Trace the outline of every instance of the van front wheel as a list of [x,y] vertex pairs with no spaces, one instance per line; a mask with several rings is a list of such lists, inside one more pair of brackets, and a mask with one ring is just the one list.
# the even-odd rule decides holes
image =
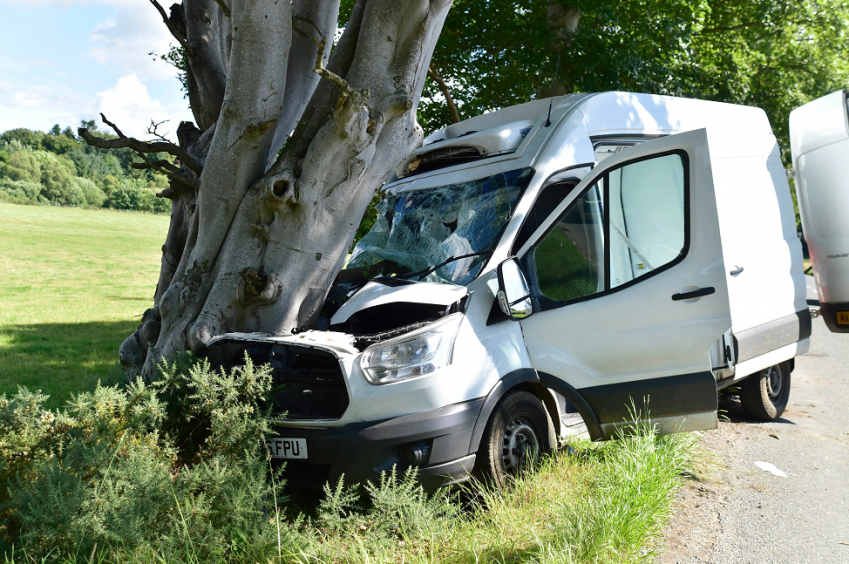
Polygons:
[[556,438],[553,424],[542,402],[532,393],[522,390],[507,393],[495,407],[485,428],[477,455],[474,474],[481,481],[503,487],[508,479],[535,465],[538,461],[541,454],[551,451],[556,445]]
[[765,421],[772,421],[778,419],[784,412],[788,403],[791,383],[790,372],[786,364],[778,364],[750,376],[741,383],[740,398],[742,406],[746,414],[753,418]]

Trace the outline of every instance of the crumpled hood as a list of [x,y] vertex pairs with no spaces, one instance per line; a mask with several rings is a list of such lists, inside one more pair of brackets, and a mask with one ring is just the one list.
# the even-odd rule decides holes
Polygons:
[[393,287],[370,281],[345,303],[331,318],[331,325],[337,325],[345,322],[354,314],[365,309],[394,302],[402,303],[407,302],[438,305],[447,307],[464,298],[468,293],[466,287],[444,283],[428,282],[421,282]]

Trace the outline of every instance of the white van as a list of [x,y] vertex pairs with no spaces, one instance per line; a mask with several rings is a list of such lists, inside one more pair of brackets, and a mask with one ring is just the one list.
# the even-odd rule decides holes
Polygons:
[[779,418],[787,402],[794,357],[808,349],[811,325],[791,197],[775,139],[763,110],[704,101],[615,92],[541,100],[476,117],[432,133],[385,184],[378,222],[359,243],[330,293],[318,329],[284,337],[243,334],[227,334],[210,340],[206,354],[221,367],[241,364],[245,351],[257,362],[271,362],[278,388],[275,410],[285,413],[268,445],[274,457],[287,460],[288,482],[308,487],[344,476],[349,483],[375,479],[382,470],[414,465],[427,488],[459,483],[473,473],[498,482],[566,439],[580,422],[594,440],[609,439],[639,411],[668,432],[716,428],[718,388],[740,382],[743,405],[751,415],[764,419]]
[[820,312],[830,330],[834,332],[849,333],[849,217],[849,181],[849,114],[847,110],[847,91],[842,90],[813,101],[791,112],[790,117],[791,151],[796,179],[796,190],[803,229],[808,246],[819,298]]

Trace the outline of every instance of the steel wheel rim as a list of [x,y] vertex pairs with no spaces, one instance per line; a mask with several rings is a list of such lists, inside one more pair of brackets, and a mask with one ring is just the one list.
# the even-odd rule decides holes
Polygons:
[[767,369],[766,378],[765,377],[769,399],[774,402],[779,398],[783,390],[783,375],[780,369],[774,366]]
[[502,459],[507,472],[515,474],[533,464],[538,460],[540,449],[537,433],[532,424],[523,416],[513,417],[505,430],[502,447]]

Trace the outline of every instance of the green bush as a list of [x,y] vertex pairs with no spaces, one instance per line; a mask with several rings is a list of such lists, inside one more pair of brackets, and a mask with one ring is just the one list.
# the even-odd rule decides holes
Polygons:
[[41,195],[54,204],[72,206],[82,206],[86,203],[83,191],[74,181],[76,177],[76,171],[72,162],[65,157],[60,157],[44,151],[35,151],[31,154],[39,163],[41,171],[40,181],[43,187]]
[[164,213],[170,211],[170,200],[156,197],[156,191],[147,187],[148,183],[141,179],[125,179],[121,180],[118,188],[112,188],[105,206],[116,209],[142,211],[157,213]]
[[446,491],[428,497],[418,484],[415,471],[383,473],[379,483],[365,485],[367,496],[340,480],[335,487],[325,486],[325,495],[311,518],[299,513],[281,496],[280,474],[272,471],[263,442],[270,431],[263,400],[271,391],[270,368],[255,368],[247,357],[245,367],[228,373],[214,373],[206,362],[163,367],[160,380],[149,385],[139,381],[125,388],[98,386],[94,392],[77,395],[60,411],[45,410],[46,395],[21,389],[12,398],[0,397],[0,534],[5,542],[7,564],[28,562],[233,563],[279,562],[318,563],[475,562],[602,563],[643,562],[654,557],[654,543],[670,515],[671,503],[682,473],[691,472],[692,435],[658,436],[649,424],[639,423],[632,433],[600,445],[577,439],[571,452],[546,457],[539,468],[517,477],[506,490],[492,490],[479,486],[462,505]]
[[270,479],[264,438],[269,432],[266,413],[259,406],[272,387],[269,367],[255,368],[249,361],[229,374],[215,373],[205,361],[184,370],[163,366],[163,379],[149,386],[140,380],[124,388],[98,386],[94,392],[76,395],[62,411],[45,410],[46,396],[21,389],[12,398],[0,397],[0,529],[7,545],[24,546],[28,557],[71,560],[99,548],[129,555],[155,552],[168,555],[189,553],[193,561],[220,560],[238,553],[251,561],[278,548],[278,529],[268,524],[282,500],[279,496],[281,482]]
[[41,174],[40,165],[33,155],[31,150],[21,147],[20,143],[13,143],[5,145],[5,150],[10,155],[7,163],[0,164],[0,176],[15,181],[40,182]]
[[6,178],[0,178],[0,202],[19,204],[34,204],[43,203],[39,198],[41,192],[43,188],[39,183],[24,181],[16,181]]
[[88,179],[79,177],[75,177],[72,181],[81,192],[85,201],[85,206],[91,208],[100,208],[106,200],[106,194],[92,181]]

